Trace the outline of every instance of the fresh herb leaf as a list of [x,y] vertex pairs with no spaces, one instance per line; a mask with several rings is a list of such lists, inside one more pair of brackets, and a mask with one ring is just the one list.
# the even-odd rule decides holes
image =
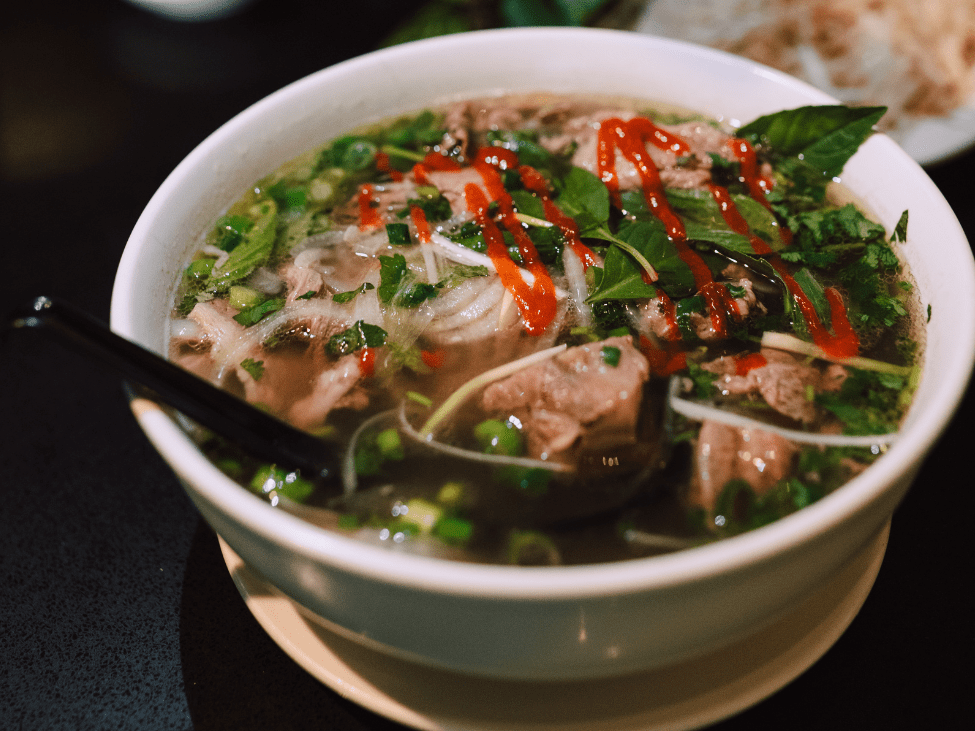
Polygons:
[[257,361],[251,358],[247,358],[240,363],[240,365],[255,381],[259,381],[265,372],[264,361]]
[[619,239],[635,249],[651,263],[660,277],[654,285],[645,280],[643,268],[627,253],[615,246],[607,251],[601,276],[596,289],[586,301],[591,303],[605,299],[638,299],[656,297],[658,286],[672,297],[684,296],[694,290],[694,278],[690,268],[684,263],[660,222],[655,219],[651,221],[624,222],[616,235]]
[[603,362],[612,367],[618,367],[621,357],[621,352],[620,348],[613,346],[603,346],[600,352]]
[[241,241],[245,233],[253,227],[254,223],[251,219],[245,216],[228,214],[218,220],[211,238],[211,244],[224,251],[231,252]]
[[466,279],[490,276],[490,271],[486,266],[480,265],[454,265],[448,270],[437,284],[437,288],[443,288],[450,289]]
[[895,227],[891,237],[891,240],[902,244],[907,242],[908,211],[906,209],[901,215]]
[[375,289],[374,285],[368,282],[365,282],[354,290],[334,294],[332,298],[336,303],[343,304],[352,301],[357,295],[369,290]]
[[[753,248],[748,237],[733,232],[722,216],[719,205],[708,190],[686,189],[667,189],[666,194],[669,203],[684,222],[689,238],[704,240],[714,240],[726,246],[747,254],[753,253]],[[732,201],[752,233],[762,239],[774,252],[786,248],[781,236],[781,229],[773,213],[748,195],[731,194]],[[633,208],[643,202],[640,211],[644,217],[654,215],[647,210],[643,195],[627,198],[627,203]]]
[[850,374],[844,381],[839,391],[821,393],[816,396],[816,402],[838,417],[844,423],[844,434],[857,435],[886,434],[897,430],[904,411],[904,400],[900,398],[902,391],[908,387],[908,380],[901,375],[856,369],[850,369]]
[[413,244],[408,225],[404,223],[387,223],[385,227],[386,232],[389,243],[393,246],[407,246]]
[[436,298],[438,291],[437,285],[417,281],[408,267],[404,256],[398,253],[391,256],[379,256],[381,281],[377,293],[381,302],[407,308],[415,307],[428,299]]
[[359,320],[346,330],[332,336],[326,344],[326,351],[331,355],[338,357],[350,354],[367,347],[379,347],[385,344],[387,337],[386,331],[378,326],[367,323],[363,320]]
[[220,266],[213,269],[208,284],[208,288],[223,291],[231,285],[247,277],[253,270],[267,262],[274,250],[278,212],[276,204],[271,200],[264,200],[253,205],[248,212],[254,224],[244,234],[239,244],[234,247],[226,261]]
[[840,105],[826,106],[807,106],[763,116],[738,130],[738,136],[757,144],[767,145],[779,156],[800,157],[806,164],[819,171],[824,177],[831,178],[840,174],[845,164],[867,137],[873,132],[873,128],[887,110],[887,107],[848,107]]
[[435,195],[426,196],[422,196],[418,198],[410,198],[407,202],[407,207],[402,210],[399,215],[402,217],[409,215],[410,207],[415,206],[422,210],[428,221],[443,221],[449,219],[453,213],[448,199],[435,189]]
[[714,384],[720,376],[718,374],[707,370],[703,368],[695,362],[688,360],[687,364],[688,368],[686,375],[690,378],[693,385],[696,397],[703,400],[711,399],[716,395],[717,390]]
[[286,301],[282,298],[272,298],[251,307],[242,311],[232,318],[245,327],[254,325],[266,316],[283,308]]

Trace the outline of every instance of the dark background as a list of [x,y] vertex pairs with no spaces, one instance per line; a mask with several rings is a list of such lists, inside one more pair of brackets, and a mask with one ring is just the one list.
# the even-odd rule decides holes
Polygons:
[[[38,336],[19,334],[1,346],[0,393],[0,729],[328,729],[359,731],[401,728],[344,700],[300,669],[271,641],[245,608],[220,556],[217,541],[135,424],[116,376]],[[49,0],[5,5],[0,26],[0,181],[1,311],[5,313],[40,294],[62,297],[107,320],[113,276],[128,234],[153,191],[192,148],[234,114],[281,86],[335,62],[371,50],[417,3],[377,0],[342,3],[257,0],[238,16],[201,24],[172,23],[118,0]],[[752,730],[950,728],[970,704],[973,654],[972,548],[973,482],[967,458],[972,453],[972,390],[894,519],[889,548],[874,590],[849,630],[815,666],[775,696],[715,728]],[[968,154],[929,170],[975,240],[971,171],[975,154]]]

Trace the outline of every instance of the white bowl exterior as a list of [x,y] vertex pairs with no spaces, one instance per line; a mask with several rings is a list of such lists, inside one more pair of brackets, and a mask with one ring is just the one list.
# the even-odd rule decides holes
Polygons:
[[[891,230],[904,209],[911,209],[907,255],[924,305],[932,306],[925,362],[938,364],[925,373],[901,440],[868,472],[824,500],[770,526],[721,543],[668,556],[599,566],[538,569],[464,565],[394,553],[327,533],[272,508],[220,474],[164,413],[139,402],[136,413],[149,438],[178,474],[204,517],[245,562],[306,608],[349,635],[404,656],[446,668],[501,677],[564,678],[605,675],[666,665],[707,652],[761,628],[812,590],[860,549],[890,518],[922,460],[958,405],[975,358],[975,264],[960,226],[936,187],[910,158],[884,136],[874,136],[850,162],[842,178]],[[452,99],[506,92],[589,92],[625,95],[673,103],[736,123],[789,107],[833,102],[822,92],[772,70],[720,52],[636,34],[583,29],[521,29],[450,36],[396,47],[331,67],[287,87],[240,114],[209,137],[180,164],[153,197],[131,235],[118,272],[112,306],[112,325],[118,332],[160,352],[166,352],[166,320],[180,268],[197,245],[199,234],[248,186],[289,159],[355,126]]]

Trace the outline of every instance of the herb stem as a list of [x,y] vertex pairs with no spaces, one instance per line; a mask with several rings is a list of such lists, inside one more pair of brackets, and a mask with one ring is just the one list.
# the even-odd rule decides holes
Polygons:
[[452,393],[428,419],[419,432],[422,438],[430,438],[435,430],[467,397],[478,389],[491,383],[537,363],[548,359],[562,352],[568,347],[565,343],[505,364],[485,372],[467,382]]
[[910,376],[914,370],[914,366],[900,366],[873,359],[861,357],[841,358],[833,357],[814,344],[785,333],[773,332],[765,332],[762,337],[761,346],[775,349],[784,350],[825,360],[847,366],[860,369],[900,376]]
[[385,153],[388,155],[404,158],[420,162],[424,159],[424,155],[414,151],[408,150],[389,144],[385,144],[380,147],[380,151]]

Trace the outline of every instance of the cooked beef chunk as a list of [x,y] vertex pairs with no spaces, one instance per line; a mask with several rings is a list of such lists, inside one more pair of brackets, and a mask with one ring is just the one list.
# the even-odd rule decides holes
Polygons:
[[710,516],[714,508],[716,500],[729,481],[737,479],[745,480],[758,495],[763,494],[794,471],[797,448],[793,443],[776,434],[757,429],[745,429],[705,420],[695,442],[694,455],[694,472],[687,500],[692,504],[704,508]]
[[706,370],[720,375],[715,385],[723,395],[758,396],[779,413],[801,423],[814,423],[821,416],[811,396],[816,393],[839,390],[847,374],[846,369],[836,364],[825,364],[821,367],[808,363],[805,358],[783,351],[765,348],[761,352],[767,364],[750,370],[744,375],[736,375],[737,363],[735,358],[723,357],[701,366]]
[[[643,387],[649,376],[648,360],[634,347],[630,337],[615,337],[603,341],[570,348],[552,359],[525,369],[488,387],[483,395],[483,406],[489,412],[513,415],[521,420],[530,455],[539,458],[570,462],[582,452],[636,442]],[[615,356],[618,350],[618,363],[612,364],[614,357],[604,358],[604,350]]]

